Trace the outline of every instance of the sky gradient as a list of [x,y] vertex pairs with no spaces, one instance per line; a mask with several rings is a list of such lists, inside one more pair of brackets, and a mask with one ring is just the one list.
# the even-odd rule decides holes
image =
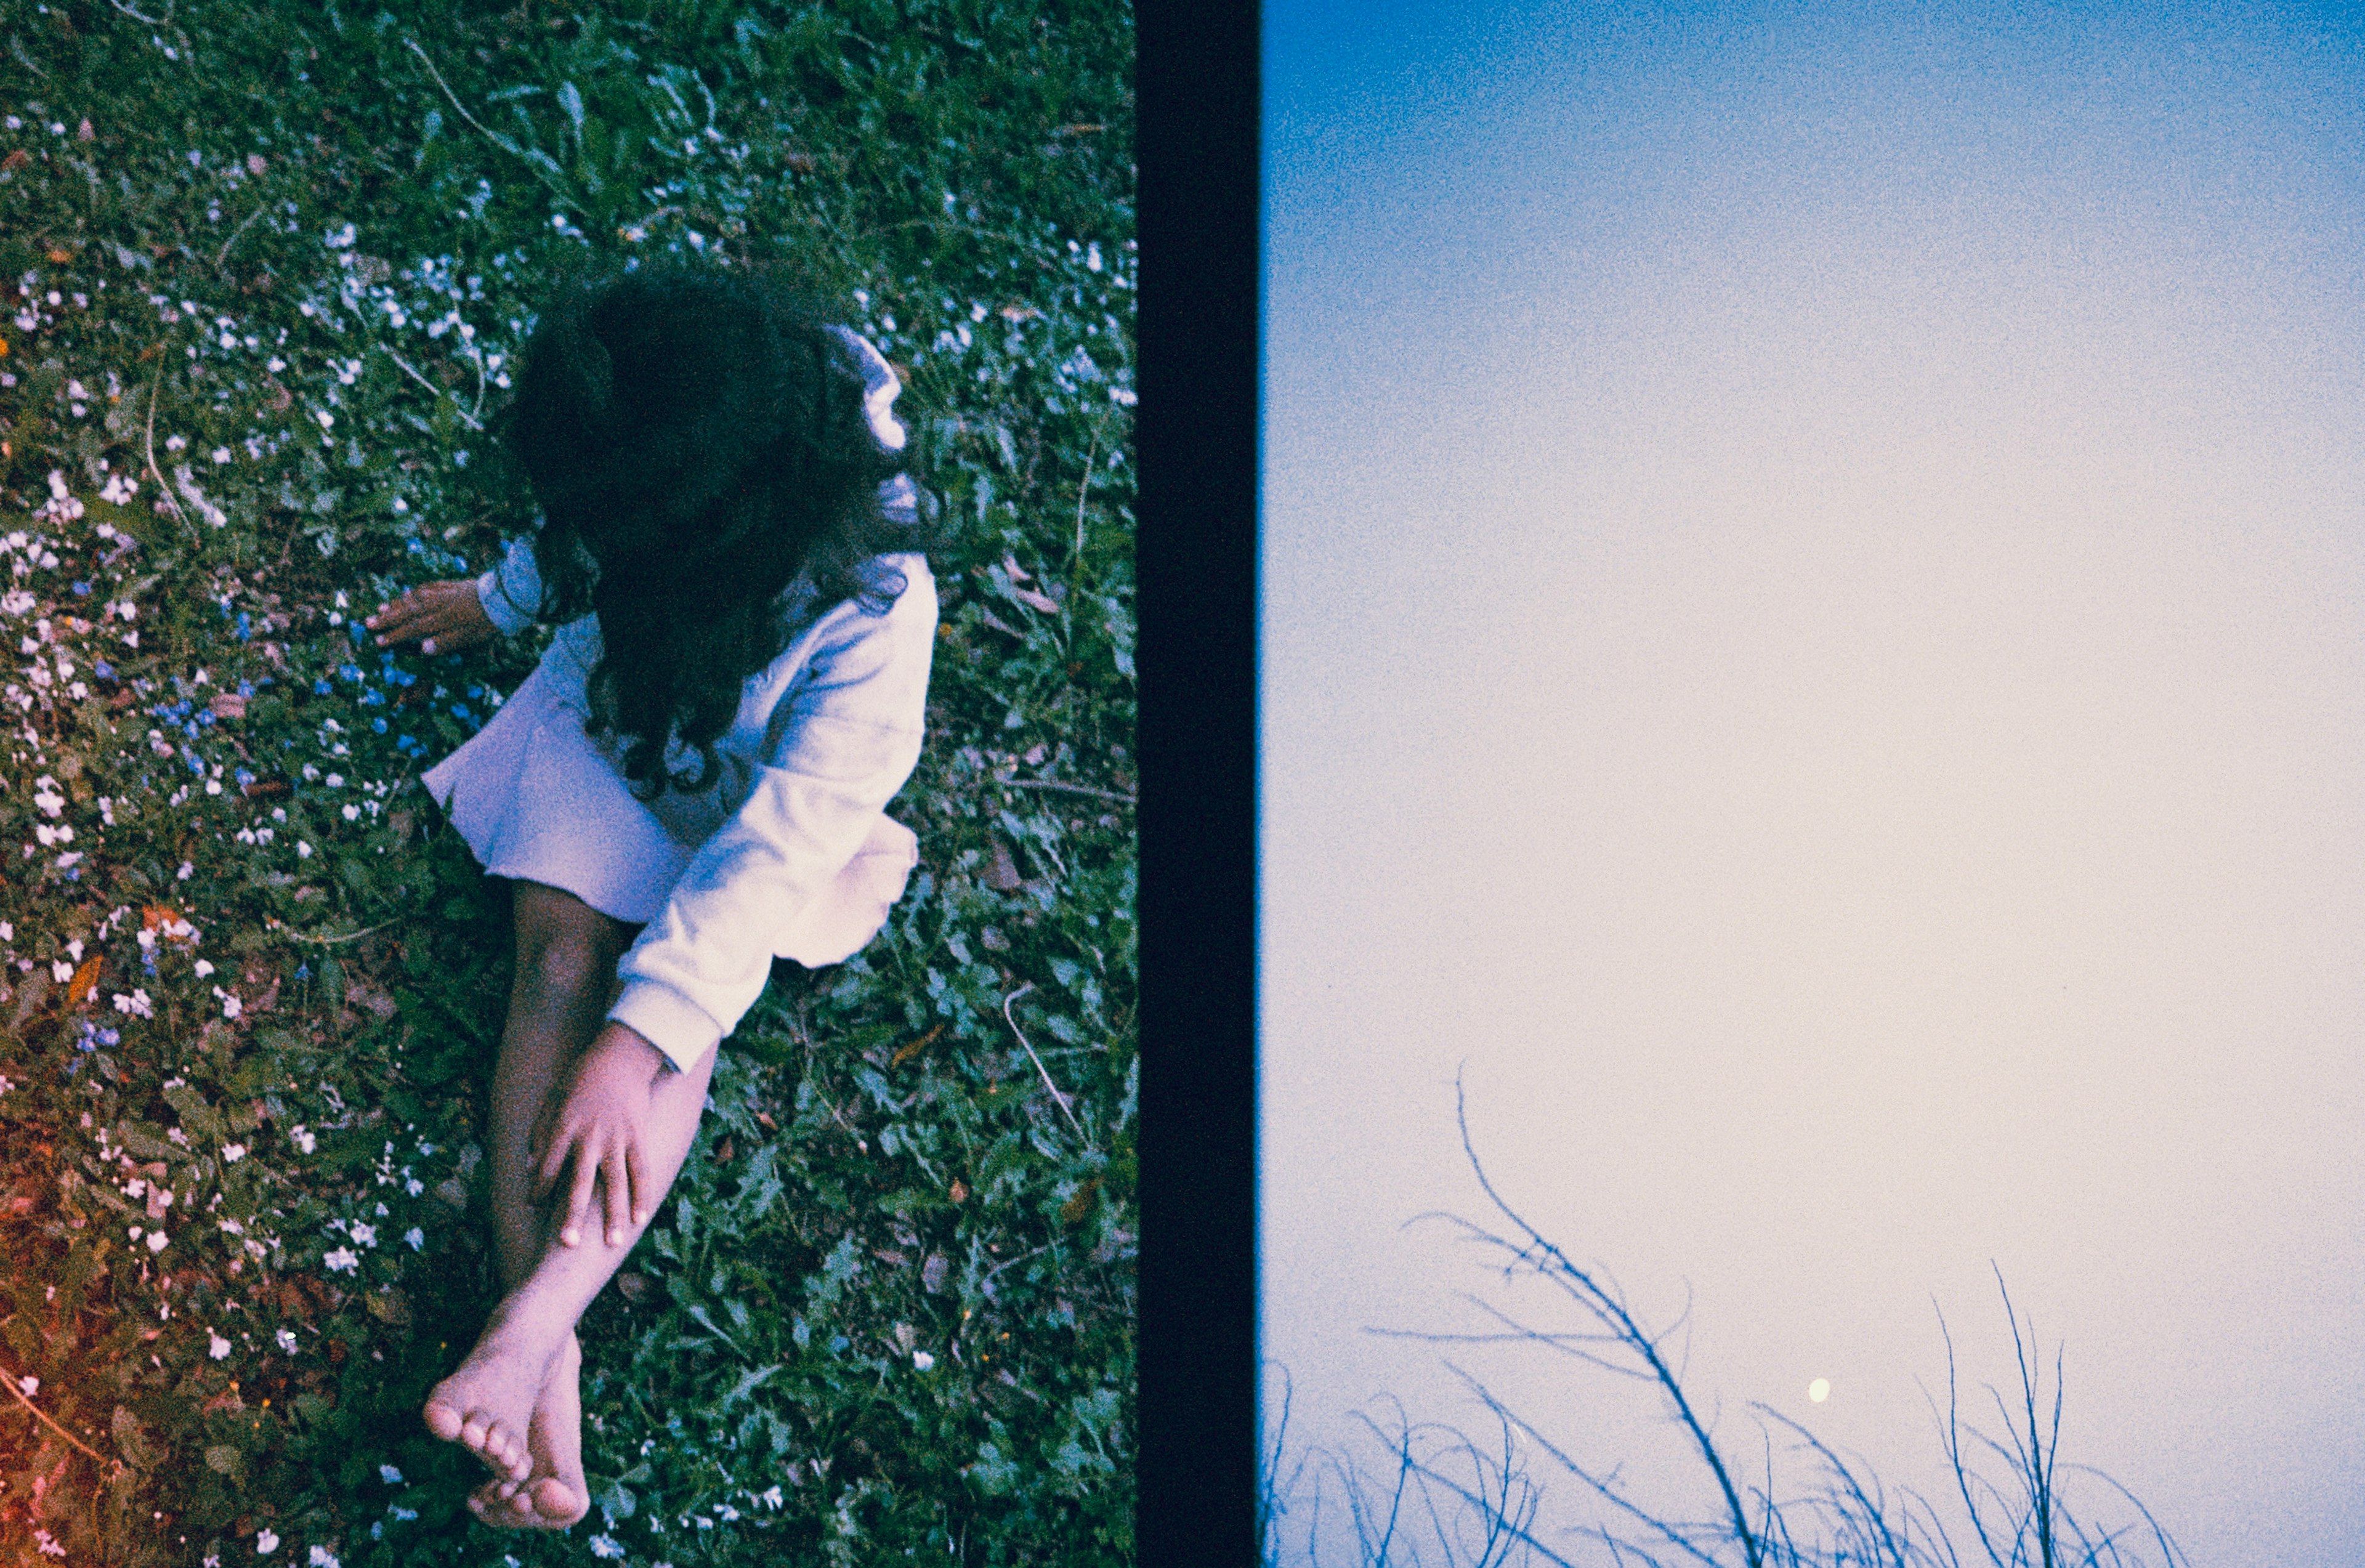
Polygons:
[[[2365,1473],[2365,209],[2359,37],[2307,8],[1362,6],[1267,3],[1260,1210],[1263,1351],[1295,1381],[1295,1432],[1327,1442],[1384,1391],[1421,1417],[1476,1425],[1436,1350],[1362,1329],[1483,1327],[1459,1292],[1521,1305],[1418,1211],[1481,1212],[1454,1126],[1455,1075],[1493,1181],[1572,1255],[1603,1262],[1660,1323],[1691,1304],[1689,1384],[1755,1464],[1757,1400],[1933,1495],[1944,1476],[1925,1387],[1945,1398],[1944,1310],[1968,1388],[2012,1375],[1993,1268],[2065,1369],[2064,1460],[2103,1466],[2149,1504],[2198,1564],[2365,1562],[2354,1478]],[[1519,1354],[1455,1352],[1577,1451],[1654,1476],[1653,1407],[1626,1385]]]

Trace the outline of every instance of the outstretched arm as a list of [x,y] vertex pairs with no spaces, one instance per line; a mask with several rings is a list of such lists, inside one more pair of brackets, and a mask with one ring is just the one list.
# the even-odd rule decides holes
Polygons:
[[512,634],[530,622],[540,606],[541,582],[531,540],[522,537],[511,543],[504,562],[477,578],[439,580],[413,588],[364,621],[379,646],[419,639],[424,654],[457,651],[486,641],[497,633]]

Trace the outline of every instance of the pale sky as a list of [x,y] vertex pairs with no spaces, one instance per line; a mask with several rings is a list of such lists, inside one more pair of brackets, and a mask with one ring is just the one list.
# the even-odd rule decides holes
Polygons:
[[[1945,1397],[1944,1308],[1969,1388],[2013,1376],[1990,1260],[2067,1373],[2063,1460],[2108,1469],[2214,1568],[2365,1562],[2365,314],[2360,35],[2303,9],[1358,5],[1267,3],[1261,1161],[1263,1351],[1295,1376],[1299,1431],[1326,1441],[1384,1391],[1422,1417],[1479,1428],[1435,1350],[1362,1329],[1485,1327],[1458,1293],[1522,1307],[1472,1252],[1401,1222],[1432,1206],[1482,1217],[1452,1122],[1457,1067],[1489,1174],[1565,1250],[1606,1265],[1660,1323],[1692,1301],[1689,1387],[1754,1470],[1760,1400],[1933,1496],[1945,1478],[1923,1386]],[[1685,1514],[1702,1499],[1666,1477],[1643,1391],[1535,1356],[1455,1351],[1541,1426]],[[2069,1494],[2089,1518],[2125,1518],[2093,1489]]]

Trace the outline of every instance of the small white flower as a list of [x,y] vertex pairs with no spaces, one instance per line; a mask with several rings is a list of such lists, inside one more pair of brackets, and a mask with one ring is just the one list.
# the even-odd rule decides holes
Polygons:
[[247,1149],[242,1144],[231,1143],[223,1146],[221,1151],[224,1163],[235,1163],[245,1156]]
[[152,1253],[161,1253],[168,1244],[168,1238],[165,1232],[160,1229],[149,1231],[146,1239],[146,1245]]
[[589,1545],[593,1554],[600,1558],[617,1558],[624,1555],[626,1550],[611,1538],[604,1534],[592,1537]]
[[194,969],[196,976],[201,979],[210,976],[215,970],[215,967],[207,960],[201,958],[195,961]]
[[64,1558],[67,1550],[45,1529],[37,1528],[34,1533],[38,1548],[44,1554]]
[[73,970],[72,964],[62,960],[53,960],[51,967],[53,980],[62,983],[71,980]]
[[267,1527],[258,1532],[255,1547],[258,1553],[266,1555],[274,1551],[280,1541],[280,1538]]
[[308,842],[299,840],[297,847],[300,858],[308,858],[314,851]]
[[217,1361],[226,1359],[230,1354],[232,1347],[230,1341],[209,1328],[209,1353],[211,1358]]
[[312,1568],[339,1568],[339,1559],[326,1548],[316,1544],[310,1550],[309,1562]]
[[773,1509],[778,1509],[784,1505],[784,1495],[780,1487],[776,1484],[760,1495],[758,1499]]
[[375,1243],[375,1228],[372,1224],[357,1223],[351,1226],[349,1233],[353,1240],[365,1247],[374,1247]]
[[935,1358],[930,1352],[924,1350],[913,1350],[913,1362],[916,1371],[925,1372],[931,1370],[935,1363]]
[[276,1332],[275,1338],[276,1341],[284,1351],[291,1353],[297,1349],[297,1341],[292,1330],[283,1327]]
[[323,1260],[325,1266],[333,1271],[354,1271],[358,1268],[359,1257],[348,1248],[342,1247],[325,1254]]
[[308,1155],[315,1151],[316,1137],[301,1124],[290,1129],[290,1137],[302,1153]]
[[27,1375],[18,1380],[21,1392],[28,1396],[38,1393],[40,1381],[38,1376]]
[[361,813],[360,809],[356,804],[347,803],[342,809],[342,817],[349,823],[357,820]]
[[326,776],[325,781],[330,788],[342,788],[345,781],[342,775],[338,773],[331,773]]
[[424,1242],[424,1233],[421,1227],[414,1226],[404,1234],[403,1240],[415,1251],[422,1249]]

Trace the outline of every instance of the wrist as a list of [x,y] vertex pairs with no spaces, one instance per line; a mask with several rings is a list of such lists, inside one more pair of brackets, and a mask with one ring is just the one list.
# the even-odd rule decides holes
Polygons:
[[649,1080],[653,1083],[673,1066],[671,1058],[654,1043],[627,1025],[611,1018],[594,1046],[602,1052],[631,1059],[645,1067]]

